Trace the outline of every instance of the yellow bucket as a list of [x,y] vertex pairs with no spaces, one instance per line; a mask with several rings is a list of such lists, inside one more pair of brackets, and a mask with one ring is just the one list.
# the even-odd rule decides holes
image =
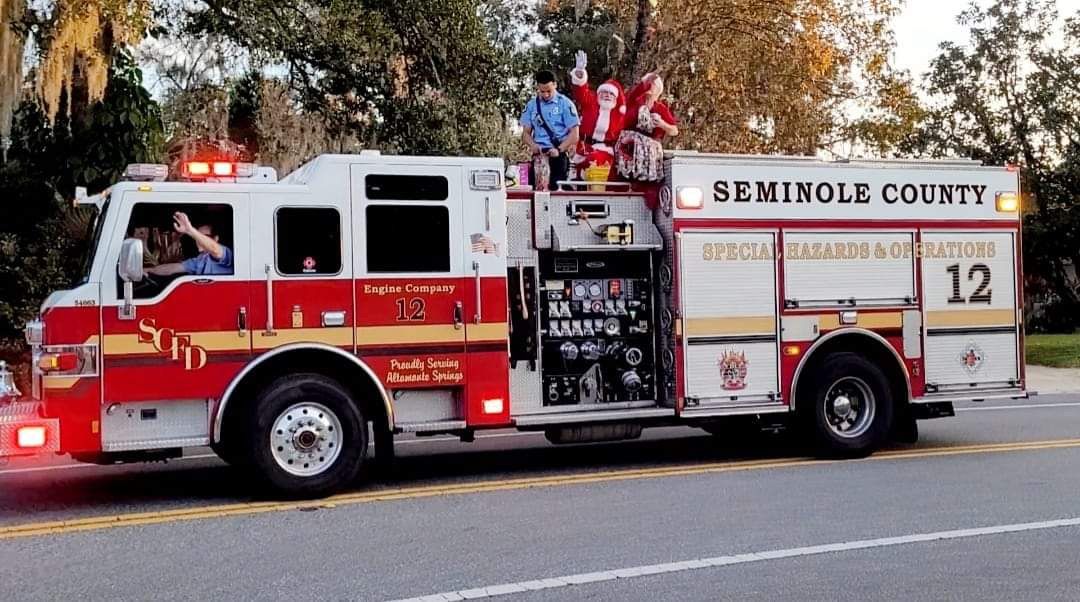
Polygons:
[[[584,176],[585,181],[592,182],[599,182],[603,183],[608,181],[610,170],[610,165],[593,165],[585,169]],[[602,192],[606,190],[606,184],[600,184],[598,185],[589,185],[588,188],[591,191]]]

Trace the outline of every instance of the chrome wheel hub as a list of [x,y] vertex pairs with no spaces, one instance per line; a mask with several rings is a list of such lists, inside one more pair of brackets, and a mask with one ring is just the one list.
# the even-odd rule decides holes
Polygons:
[[842,438],[854,438],[862,435],[870,428],[876,413],[876,400],[871,389],[864,380],[854,377],[843,377],[834,382],[825,395],[823,408],[827,425],[831,432]]
[[271,453],[274,459],[281,468],[291,475],[306,477],[315,476],[324,472],[333,465],[340,453],[343,436],[340,420],[330,409],[321,404],[313,402],[302,402],[289,407],[275,419],[270,439]]

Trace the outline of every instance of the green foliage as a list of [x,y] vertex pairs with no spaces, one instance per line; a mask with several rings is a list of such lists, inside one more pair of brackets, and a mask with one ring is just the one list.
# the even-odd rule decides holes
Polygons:
[[486,4],[477,0],[258,0],[207,0],[205,9],[194,16],[193,25],[198,31],[219,35],[269,60],[283,63],[289,69],[289,80],[308,109],[319,110],[338,131],[352,133],[378,147],[410,154],[433,152],[478,154],[490,130],[489,122],[506,110],[500,96],[507,88],[494,82],[503,64],[485,26],[507,14],[489,10],[486,22],[480,11]]
[[122,54],[114,58],[105,98],[73,112],[70,119],[62,115],[51,127],[36,104],[24,103],[15,117],[9,161],[0,168],[0,199],[4,199],[4,218],[0,223],[0,337],[16,337],[23,322],[35,314],[43,298],[54,290],[68,288],[81,277],[82,259],[86,253],[86,231],[93,215],[87,210],[73,208],[70,203],[77,186],[86,186],[90,192],[98,192],[116,181],[128,163],[158,160],[163,129],[159,109],[141,84],[141,74],[130,57]]
[[1028,364],[1047,366],[1061,368],[1080,368],[1080,334],[1039,334],[1026,337],[1025,342],[1026,359]]
[[[950,41],[942,44],[940,56],[933,61],[928,80],[929,92],[940,99],[908,146],[908,152],[925,155],[970,157],[992,165],[1017,164],[1021,166],[1021,187],[1024,193],[1024,256],[1025,286],[1029,304],[1029,329],[1068,329],[1080,323],[1080,282],[1071,266],[1080,266],[1080,88],[1080,21],[1075,17],[1066,21],[1060,46],[1053,43],[1058,15],[1053,0],[1000,0],[984,10],[974,6],[961,14],[959,21],[970,29],[970,44],[964,47]],[[1033,311],[1037,301],[1040,312]]]
[[628,83],[630,66],[627,44],[632,40],[632,32],[621,26],[616,16],[608,9],[600,5],[591,5],[579,14],[574,2],[559,2],[540,8],[536,31],[549,42],[532,50],[532,62],[537,66],[554,70],[559,77],[568,81],[568,71],[574,67],[576,51],[583,49],[589,58],[588,70],[591,82],[594,86],[612,77]]

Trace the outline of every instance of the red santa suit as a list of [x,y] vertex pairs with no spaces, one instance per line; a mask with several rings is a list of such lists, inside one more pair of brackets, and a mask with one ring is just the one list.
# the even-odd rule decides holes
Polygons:
[[[591,165],[611,165],[614,157],[614,147],[622,130],[626,109],[622,87],[616,80],[609,80],[600,85],[595,94],[589,85],[587,75],[582,69],[571,72],[573,96],[581,117],[580,136],[572,162],[580,178],[584,178],[584,170]],[[606,108],[599,106],[598,93],[604,91],[610,92],[616,99],[613,107]]]

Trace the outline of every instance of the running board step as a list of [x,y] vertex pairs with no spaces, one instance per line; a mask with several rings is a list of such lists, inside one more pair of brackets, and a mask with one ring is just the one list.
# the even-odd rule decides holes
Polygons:
[[785,413],[789,412],[789,406],[784,403],[769,403],[767,404],[758,404],[696,407],[690,408],[684,408],[680,414],[681,418],[698,418],[728,416]]

